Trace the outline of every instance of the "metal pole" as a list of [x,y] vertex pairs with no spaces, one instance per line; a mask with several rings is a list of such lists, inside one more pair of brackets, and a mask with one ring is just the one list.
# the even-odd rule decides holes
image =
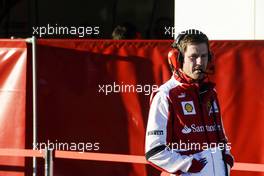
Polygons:
[[45,176],[53,176],[53,152],[54,152],[53,150],[48,148],[49,147],[46,147],[45,152]]
[[253,30],[254,35],[254,40],[256,40],[256,0],[254,0],[253,3],[253,9],[254,21],[253,19],[254,23],[253,25],[254,31]]
[[[36,59],[36,38],[34,35],[32,38],[32,70],[33,92],[33,143],[35,147],[37,143],[37,71],[36,64],[37,66]],[[33,176],[37,176],[37,159],[35,156],[33,159]]]
[[[33,145],[34,147],[37,146],[37,71],[36,64],[37,66],[36,59],[36,37],[34,36],[31,38],[26,40],[27,42],[32,43],[32,86],[33,96],[32,94],[33,100]],[[33,176],[37,176],[37,158],[35,157],[33,157]]]

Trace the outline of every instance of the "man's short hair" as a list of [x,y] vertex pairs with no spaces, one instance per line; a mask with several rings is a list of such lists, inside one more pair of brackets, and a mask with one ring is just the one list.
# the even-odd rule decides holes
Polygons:
[[184,59],[184,54],[187,48],[187,45],[192,44],[197,44],[204,43],[207,45],[208,49],[208,61],[210,62],[212,59],[212,54],[210,51],[209,46],[209,42],[208,38],[205,34],[198,30],[194,29],[191,29],[184,31],[179,34],[174,42],[173,41],[172,47],[178,50],[177,62],[181,63],[180,64],[180,68],[182,68]]
[[177,48],[183,55],[186,50],[188,44],[195,44],[206,43],[208,47],[208,51],[209,49],[209,42],[208,38],[205,34],[198,30],[193,29],[189,29],[191,30],[184,31],[179,34],[176,40],[172,45],[173,48]]

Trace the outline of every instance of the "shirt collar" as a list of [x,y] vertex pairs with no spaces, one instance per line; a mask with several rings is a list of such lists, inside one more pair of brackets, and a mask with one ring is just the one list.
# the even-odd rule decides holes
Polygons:
[[198,88],[204,87],[213,88],[215,87],[215,84],[211,82],[208,81],[208,76],[206,76],[202,79],[198,81],[191,78],[187,75],[180,69],[179,69],[175,71],[173,75],[176,80],[184,84],[187,84],[192,85]]

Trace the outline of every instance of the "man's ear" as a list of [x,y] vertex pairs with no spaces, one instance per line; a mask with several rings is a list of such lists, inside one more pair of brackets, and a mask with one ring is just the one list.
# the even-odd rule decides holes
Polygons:
[[168,56],[168,62],[172,71],[172,72],[180,68],[180,64],[177,59],[178,54],[178,50],[173,48],[173,49],[169,51]]

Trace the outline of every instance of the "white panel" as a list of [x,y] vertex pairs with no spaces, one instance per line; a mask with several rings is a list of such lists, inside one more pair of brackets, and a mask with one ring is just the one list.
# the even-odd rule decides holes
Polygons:
[[254,39],[254,0],[175,0],[175,34],[183,30],[191,28],[195,28],[200,30],[207,34],[209,38],[214,40],[249,39]]
[[256,39],[260,39],[264,40],[264,1],[262,0],[256,0]]

